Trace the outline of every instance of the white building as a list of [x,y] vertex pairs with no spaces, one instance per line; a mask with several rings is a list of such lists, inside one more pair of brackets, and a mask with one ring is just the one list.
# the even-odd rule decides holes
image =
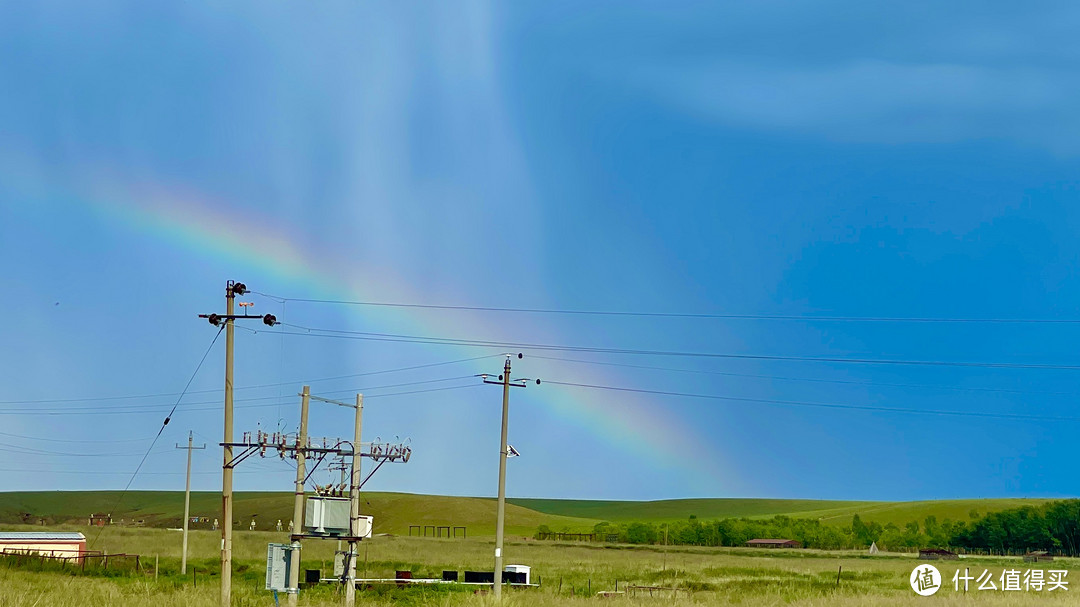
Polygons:
[[31,553],[54,557],[71,558],[79,560],[86,551],[86,538],[82,533],[76,532],[0,532],[0,553]]

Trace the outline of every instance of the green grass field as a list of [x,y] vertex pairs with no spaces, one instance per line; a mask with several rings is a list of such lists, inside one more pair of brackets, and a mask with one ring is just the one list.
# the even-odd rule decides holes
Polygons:
[[541,499],[510,499],[515,504],[548,514],[611,521],[666,521],[685,520],[693,514],[701,520],[713,520],[727,518],[767,518],[778,515],[802,518],[814,518],[830,524],[849,525],[854,514],[858,514],[866,522],[894,523],[901,526],[910,521],[922,521],[931,514],[940,520],[968,521],[973,510],[981,516],[987,513],[1028,505],[1039,505],[1051,500],[1035,498],[1028,499],[1018,498],[947,500],[905,502],[843,501],[765,499],[718,499],[683,499],[639,502]]
[[[933,515],[940,521],[947,519],[967,521],[972,511],[983,514],[1020,506],[1043,504],[1047,499],[989,499],[904,502],[842,501],[719,498],[651,501],[605,501],[545,499],[510,499],[507,511],[508,534],[531,536],[541,524],[556,530],[589,531],[598,521],[666,521],[685,520],[693,514],[703,521],[734,517],[765,518],[777,515],[819,519],[828,524],[848,525],[856,512],[866,522],[903,524]],[[0,523],[35,523],[44,518],[47,524],[69,524],[84,521],[91,512],[112,513],[115,520],[142,520],[151,527],[178,527],[182,522],[183,492],[128,492],[116,509],[117,492],[56,492],[0,492]],[[363,494],[362,512],[374,516],[376,533],[408,534],[410,525],[441,525],[464,526],[477,537],[494,533],[495,499],[373,492]],[[292,515],[292,495],[284,492],[242,492],[236,494],[236,519],[244,530],[254,516],[260,530],[272,529],[278,519],[287,524]],[[191,515],[214,518],[220,511],[220,493],[192,492]]]
[[[909,575],[919,562],[913,555],[887,554],[871,557],[859,551],[771,550],[756,549],[562,544],[516,539],[506,543],[507,562],[531,565],[541,588],[509,591],[503,606],[596,605],[598,592],[643,585],[677,590],[637,590],[633,596],[618,595],[613,604],[716,605],[839,607],[902,605],[987,605],[996,607],[1075,604],[1080,582],[1080,559],[1059,559],[1053,563],[1025,564],[1019,558],[981,557],[937,563],[943,578],[942,589],[931,599],[916,596],[907,583]],[[220,535],[209,531],[192,532],[189,565],[198,570],[197,577],[179,575],[180,533],[158,529],[108,527],[98,541],[111,552],[142,553],[143,570],[81,576],[79,571],[38,571],[34,565],[14,568],[0,559],[0,604],[4,607],[72,607],[86,605],[119,605],[137,607],[210,607],[217,604],[219,591],[217,558]],[[393,577],[395,570],[409,570],[415,578],[438,577],[442,570],[483,570],[492,566],[491,538],[456,540],[400,537],[376,537],[361,544],[358,574],[372,578]],[[232,605],[240,607],[273,606],[271,594],[262,589],[266,543],[284,541],[284,533],[256,532],[236,534]],[[391,584],[358,591],[358,604],[368,606],[409,605],[439,607],[497,605],[490,594],[474,594],[474,587],[424,586],[399,588]],[[996,581],[1004,569],[1067,569],[1070,590],[1053,592],[971,590],[966,594],[952,590],[952,575],[959,568],[968,568],[977,576],[985,569]],[[329,570],[334,541],[307,541],[304,546],[302,567]],[[336,586],[327,584],[302,592],[300,605],[340,605]],[[161,568],[155,580],[152,563],[158,556]]]
[[[907,503],[794,500],[705,499],[646,502],[516,499],[508,507],[507,562],[531,565],[541,588],[511,591],[501,606],[544,606],[593,604],[597,593],[636,586],[664,589],[617,595],[617,603],[687,605],[785,605],[833,607],[940,604],[1006,606],[1074,604],[1079,587],[1067,592],[952,591],[951,575],[961,566],[979,574],[985,569],[996,578],[1006,569],[1036,567],[1008,557],[974,557],[939,564],[944,578],[942,590],[931,600],[916,596],[907,581],[918,560],[911,554],[885,554],[872,557],[860,551],[778,550],[563,543],[530,540],[538,525],[574,531],[590,529],[597,521],[678,520],[694,515],[704,520],[731,517],[768,517],[780,514],[847,525],[855,512],[868,521],[904,523],[931,515],[965,521],[973,509],[982,513],[1046,500],[951,500]],[[72,607],[93,604],[126,605],[137,607],[217,606],[220,532],[196,528],[190,535],[189,564],[197,575],[179,576],[181,533],[165,529],[179,524],[183,504],[181,492],[130,492],[115,511],[117,492],[0,492],[0,530],[39,530],[38,519],[48,520],[46,528],[84,531],[93,549],[141,555],[142,569],[80,572],[26,562],[16,566],[0,558],[0,607]],[[492,538],[495,504],[492,499],[367,492],[362,510],[375,518],[376,537],[361,544],[358,575],[371,578],[393,577],[396,571],[409,570],[416,577],[440,577],[441,570],[486,570],[492,566]],[[287,541],[287,534],[265,530],[277,520],[291,517],[291,495],[284,493],[239,493],[235,504],[241,530],[234,534],[234,604],[238,607],[273,605],[271,594],[263,590],[266,544]],[[393,586],[374,586],[358,593],[360,605],[474,606],[495,607],[493,598],[470,587],[444,585],[400,588]],[[305,541],[302,567],[331,572],[335,541]],[[468,539],[407,538],[409,525],[467,525]],[[300,605],[340,605],[337,586],[326,584],[303,592]],[[147,527],[115,526],[88,529],[84,516],[112,510],[113,518],[142,519]],[[192,515],[214,517],[220,506],[218,493],[194,493]],[[1038,569],[1068,569],[1080,586],[1080,559],[1062,559],[1037,565]],[[262,530],[246,531],[251,516],[255,514]],[[161,563],[156,579],[153,562]]]

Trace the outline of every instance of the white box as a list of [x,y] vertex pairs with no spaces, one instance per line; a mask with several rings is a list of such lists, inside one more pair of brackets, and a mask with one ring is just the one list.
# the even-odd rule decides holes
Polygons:
[[521,573],[525,573],[525,584],[531,584],[531,567],[523,565],[506,565],[503,570],[507,572]]
[[334,536],[339,535],[347,535],[349,531],[350,505],[350,500],[346,498],[308,497],[304,523],[306,531],[313,534]]

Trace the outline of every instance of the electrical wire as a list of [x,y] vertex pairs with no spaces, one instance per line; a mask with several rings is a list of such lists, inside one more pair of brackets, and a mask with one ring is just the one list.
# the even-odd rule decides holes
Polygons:
[[929,389],[994,393],[1060,396],[1079,396],[1079,392],[1026,390],[1014,389],[934,385],[848,380],[813,378],[727,372],[632,364],[537,355],[533,354],[529,358],[536,359],[637,369],[666,371],[695,374],[801,382],[890,387]]
[[[150,412],[163,409],[168,404],[154,404],[152,405],[122,405],[79,407],[41,408],[0,408],[0,414],[25,413],[59,413],[85,411],[100,411],[106,409],[114,411]],[[474,375],[452,377],[372,386],[347,390],[338,390],[326,392],[323,394],[338,394],[373,391],[392,388],[452,381],[474,377]],[[277,399],[284,402],[281,396],[253,397],[234,399],[234,402],[247,402],[264,401]],[[191,405],[210,404],[220,403],[218,400],[206,400],[186,403],[182,406],[184,411],[198,410]]]
[[709,352],[675,351],[580,346],[502,341],[492,341],[337,330],[311,328],[291,325],[309,332],[283,332],[289,335],[379,341],[391,341],[465,347],[481,347],[520,348],[529,350],[578,352],[698,358],[827,363],[849,364],[963,367],[1055,370],[1080,370],[1080,365],[951,361],[921,360],[904,360],[834,357],[820,357],[742,354]]
[[984,323],[1007,324],[1080,324],[1080,319],[1068,318],[987,318],[953,317],[900,317],[878,316],[838,316],[738,314],[596,310],[450,305],[391,302],[359,301],[285,297],[253,291],[249,292],[281,302],[292,302],[360,306],[427,309],[454,311],[469,311],[513,313],[600,316],[629,317],[745,320],[828,322],[886,322],[909,323]]
[[[288,382],[280,382],[234,387],[235,391],[294,385],[313,384],[321,382],[394,373],[476,361],[503,355],[501,354],[491,354],[460,359],[366,372],[311,379],[305,379]],[[140,399],[176,396],[180,393],[159,393],[155,394],[132,395],[101,397],[91,397],[60,399],[37,399],[0,401],[0,405],[13,404],[38,404],[86,402],[118,400],[136,400]],[[188,390],[187,394],[221,393],[222,389]],[[242,325],[234,325],[238,328]]]
[[0,432],[0,436],[30,440],[53,442],[78,443],[104,443],[109,444],[116,443],[139,442],[144,442],[152,439],[153,437],[146,437],[134,439],[113,439],[103,440],[81,439],[70,439],[37,437]]
[[[200,370],[210,352],[226,326],[222,325],[205,351],[177,399],[170,412],[165,418],[145,453],[128,480],[110,511],[116,511],[127,492],[165,429],[169,423],[173,414]],[[103,527],[98,531],[90,545],[91,548],[100,537]]]
[[768,399],[737,397],[707,394],[699,394],[590,384],[545,380],[545,383],[573,387],[688,398],[752,403],[783,406],[821,408],[881,412],[923,415],[935,415],[1022,420],[1080,422],[1080,417],[978,412],[867,406]]
[[[91,409],[93,410],[61,411],[40,411],[30,410],[26,411],[0,410],[0,415],[11,415],[30,416],[35,415],[48,416],[121,415],[155,414],[161,412],[157,410],[142,410],[134,411],[109,409],[105,410]],[[455,390],[475,387],[480,384],[466,384],[468,385],[453,386],[396,392],[366,396],[365,400],[450,390]],[[290,405],[295,403],[291,401],[286,401],[252,405],[238,405],[233,408],[237,409],[270,408],[280,405]],[[216,406],[196,407],[185,407],[182,412],[211,411],[220,410],[220,405]]]

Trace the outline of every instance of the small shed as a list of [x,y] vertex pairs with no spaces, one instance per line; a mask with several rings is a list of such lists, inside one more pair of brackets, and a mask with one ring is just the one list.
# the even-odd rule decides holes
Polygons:
[[920,559],[927,560],[956,560],[960,557],[957,554],[947,550],[941,549],[920,549],[919,554]]
[[785,539],[753,539],[746,542],[746,547],[773,548],[801,548],[801,543],[795,540]]
[[0,532],[0,553],[35,554],[59,558],[69,558],[80,559],[86,551],[86,538],[81,532]]
[[1046,551],[1033,551],[1023,555],[1023,562],[1052,562],[1055,558]]
[[111,514],[106,514],[94,513],[89,516],[88,521],[89,526],[93,526],[102,527],[106,525],[111,525],[112,523]]

